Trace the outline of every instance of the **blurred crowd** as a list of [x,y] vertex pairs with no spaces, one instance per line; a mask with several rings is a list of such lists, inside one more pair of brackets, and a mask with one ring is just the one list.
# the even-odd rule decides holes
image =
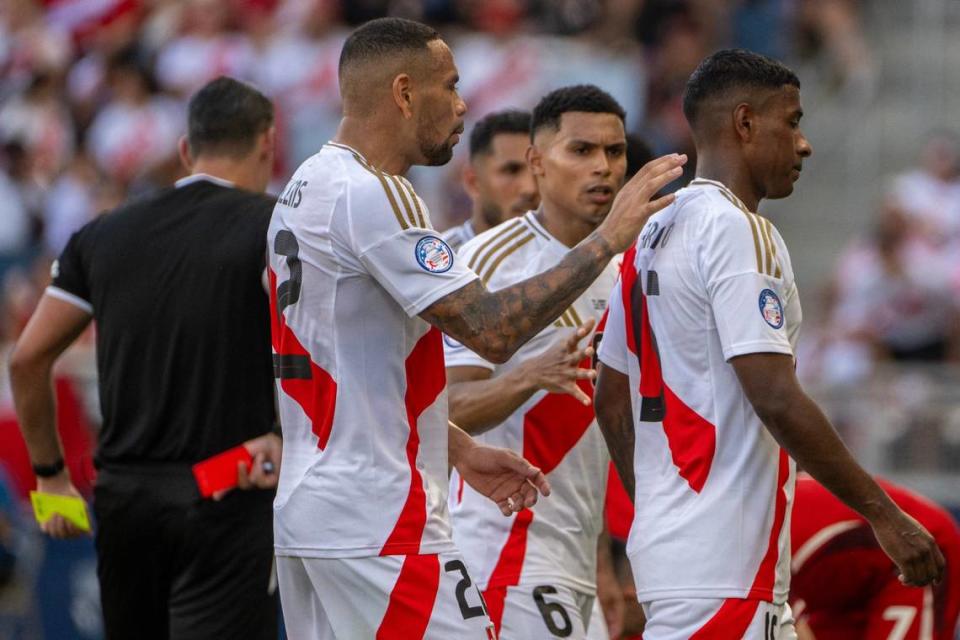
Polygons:
[[[127,198],[170,183],[182,171],[176,157],[176,142],[183,129],[184,102],[191,92],[220,73],[254,82],[277,102],[281,146],[276,172],[277,184],[333,134],[338,118],[337,61],[342,40],[353,25],[388,13],[435,23],[454,47],[471,120],[499,107],[529,107],[545,92],[565,84],[597,80],[627,108],[630,129],[645,135],[657,152],[692,148],[679,106],[683,82],[703,55],[720,46],[743,46],[779,57],[819,56],[827,75],[840,85],[860,83],[871,74],[853,0],[7,0],[0,8],[0,274],[39,255],[57,255],[75,228]],[[414,176],[441,229],[467,215],[457,178],[459,161],[442,171],[422,172]]]
[[938,364],[960,362],[960,135],[950,130],[932,131],[920,150],[917,166],[893,177],[886,185],[870,226],[847,246],[838,259],[833,276],[818,303],[824,317],[808,355],[807,370],[815,370],[823,383],[844,386],[866,380],[877,362]]

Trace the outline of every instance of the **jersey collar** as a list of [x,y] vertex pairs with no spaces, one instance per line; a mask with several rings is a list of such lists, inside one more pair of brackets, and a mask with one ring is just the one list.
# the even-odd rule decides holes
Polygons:
[[235,188],[236,185],[232,182],[215,176],[204,173],[199,173],[190,175],[178,180],[174,184],[174,188],[180,188],[197,182],[204,181],[210,182],[226,188]]
[[551,250],[556,251],[562,254],[566,254],[570,249],[555,237],[541,224],[536,215],[536,210],[530,210],[523,216],[527,223],[532,229],[536,233],[541,236],[547,241],[547,245]]
[[720,189],[722,193],[726,196],[740,209],[751,213],[742,201],[725,185],[718,181],[699,177],[695,177],[689,184],[690,187],[714,186]]

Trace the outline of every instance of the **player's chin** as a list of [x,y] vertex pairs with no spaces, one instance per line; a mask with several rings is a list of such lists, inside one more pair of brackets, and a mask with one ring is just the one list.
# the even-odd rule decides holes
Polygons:
[[424,151],[425,160],[424,164],[427,166],[439,166],[447,164],[453,158],[453,144],[445,144]]
[[769,199],[781,199],[790,196],[793,192],[795,187],[794,184],[794,179],[791,179],[780,184],[776,188],[769,190],[766,196]]

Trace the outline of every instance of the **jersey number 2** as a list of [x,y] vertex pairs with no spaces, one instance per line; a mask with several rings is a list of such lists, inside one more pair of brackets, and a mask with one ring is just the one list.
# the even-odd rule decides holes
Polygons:
[[473,584],[462,561],[458,560],[451,560],[444,565],[444,571],[448,573],[452,571],[456,571],[461,575],[461,579],[456,586],[455,590],[457,602],[464,620],[486,615],[486,612],[482,597],[480,595],[480,605],[470,605],[467,601],[467,591]]
[[[299,256],[299,244],[293,233],[283,228],[275,235],[273,248],[276,254],[286,257],[286,262],[290,275],[288,279],[278,284],[276,294],[276,314],[282,318],[283,311],[289,306],[296,303],[300,297],[302,286],[302,266]],[[275,354],[273,358],[274,362],[274,377],[281,379],[312,379],[312,374],[309,357],[305,355]]]

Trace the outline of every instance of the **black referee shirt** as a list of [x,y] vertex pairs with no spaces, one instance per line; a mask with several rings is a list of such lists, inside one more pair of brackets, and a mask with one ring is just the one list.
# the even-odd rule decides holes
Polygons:
[[270,431],[274,417],[273,387],[268,298],[262,285],[267,231],[274,201],[266,196],[230,187],[228,183],[205,176],[191,176],[157,195],[127,204],[87,224],[73,235],[53,269],[53,281],[48,293],[86,309],[95,319],[100,401],[103,419],[96,459],[98,465],[183,462],[190,464]]

